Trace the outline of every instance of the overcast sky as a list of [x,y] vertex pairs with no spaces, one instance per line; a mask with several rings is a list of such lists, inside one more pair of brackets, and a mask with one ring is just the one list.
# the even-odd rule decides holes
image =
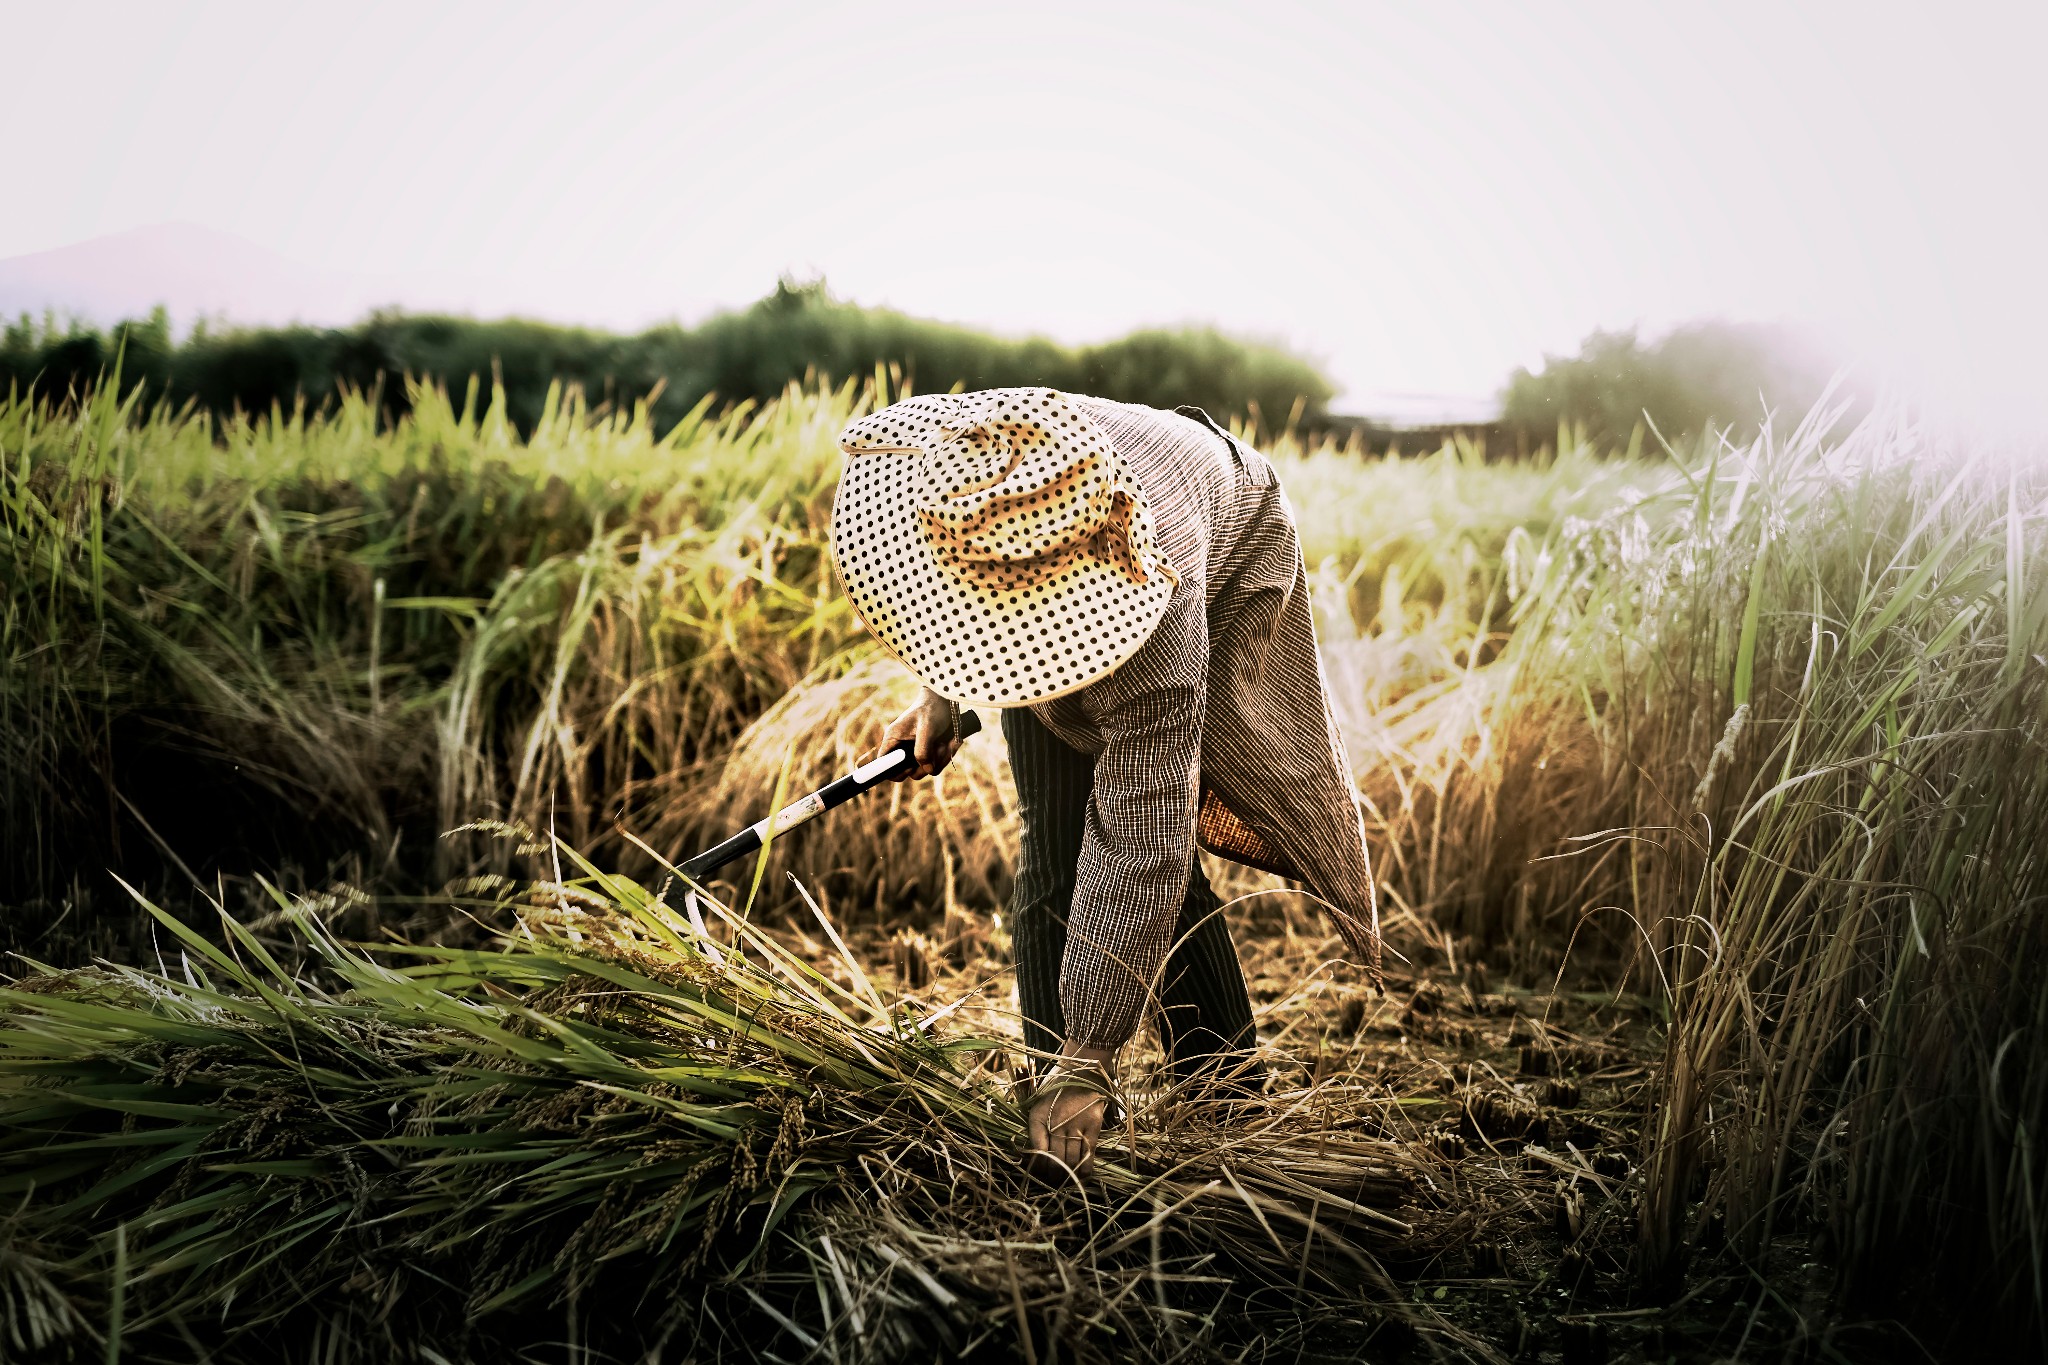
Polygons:
[[1089,341],[1147,324],[1199,321],[1284,339],[1323,361],[1357,406],[1383,393],[1490,395],[1513,366],[1572,349],[1588,329],[1716,316],[1809,323],[1974,403],[2032,409],[2048,365],[2046,5],[1556,4],[914,4],[60,5],[1,2],[0,118],[13,133],[0,193],[0,257],[173,219],[231,231],[312,267],[401,281],[410,301],[626,325],[748,303],[784,273],[823,274],[843,297],[1010,331]]

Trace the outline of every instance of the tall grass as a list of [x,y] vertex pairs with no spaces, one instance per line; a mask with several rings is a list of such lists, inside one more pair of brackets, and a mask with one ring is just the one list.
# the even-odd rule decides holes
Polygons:
[[[497,868],[490,842],[440,836],[481,816],[552,830],[618,866],[647,870],[626,831],[668,850],[724,832],[742,806],[765,803],[778,775],[807,780],[858,747],[856,734],[812,701],[776,708],[800,684],[827,688],[866,719],[904,689],[901,675],[865,667],[857,626],[828,574],[823,540],[838,457],[832,439],[854,412],[889,395],[880,380],[711,416],[703,408],[661,432],[645,407],[597,414],[557,389],[529,438],[517,435],[502,397],[415,389],[409,415],[387,428],[367,396],[349,395],[333,413],[228,421],[116,400],[111,386],[64,415],[20,398],[0,406],[0,563],[6,564],[0,726],[7,757],[0,830],[20,856],[0,871],[0,903],[42,902],[53,920],[65,901],[112,894],[100,868],[152,883],[291,864],[304,874],[413,886]],[[1364,489],[1342,487],[1356,459],[1287,443],[1282,467],[1330,495],[1304,503],[1309,552],[1327,563],[1334,611],[1444,598],[1499,553],[1512,528],[1596,502],[1610,478],[1584,457],[1506,476],[1477,516],[1484,470],[1469,453],[1387,463]],[[980,779],[973,828],[937,818],[921,793],[906,796],[917,819],[886,828],[950,831],[880,855],[878,822],[831,864],[803,863],[835,901],[943,904],[950,877],[999,896],[1007,860],[977,832],[1001,827],[1004,800]],[[802,850],[845,849],[850,812]],[[763,781],[718,778],[735,745]],[[839,725],[829,750],[791,718]]]
[[[1818,413],[1782,447],[1768,438],[1711,466],[1683,491],[1689,510],[1618,584],[1573,607],[1578,645],[1602,661],[1604,742],[1627,760],[1626,801],[1606,828],[1627,828],[1629,904],[1673,1015],[1641,1219],[1647,1274],[1669,1280],[1692,1250],[1723,1235],[1755,1254],[1787,1223],[1820,1221],[1866,1288],[1938,1268],[2020,1320],[2041,1317],[2042,1180],[2027,1147],[2047,1117],[2041,1003],[2048,976],[2040,908],[2048,883],[2039,837],[2047,795],[2048,483],[2040,466],[2003,465],[1925,446],[1911,429],[1875,418],[1836,448],[1814,440],[1830,414]],[[1609,619],[1619,629],[1606,650],[1587,637]]]
[[712,420],[700,412],[658,437],[644,409],[598,418],[557,394],[532,441],[516,438],[499,403],[456,409],[424,389],[410,418],[382,433],[368,400],[352,398],[330,417],[286,416],[219,427],[191,414],[134,414],[104,391],[68,421],[24,401],[0,407],[8,677],[0,692],[8,787],[0,812],[12,860],[0,901],[58,896],[79,867],[140,867],[171,849],[201,871],[287,856],[315,865],[348,852],[422,876],[472,871],[477,849],[435,835],[477,816],[510,816],[603,846],[619,816],[660,804],[798,678],[829,669],[850,639],[850,618],[821,572],[819,487],[829,478],[834,436],[856,402],[850,390]]
[[1812,1235],[1838,1258],[1848,1290],[1940,1287],[1965,1294],[2023,1336],[2043,1330],[2044,1178],[2032,1146],[2048,1117],[2043,831],[2048,787],[2048,467],[1936,447],[1895,416],[1876,415],[1838,442],[1822,439],[1840,413],[1822,408],[1786,440],[1708,449],[1613,509],[1512,557],[1496,659],[1453,685],[1353,717],[1355,752],[1384,837],[1397,904],[1416,897],[1447,936],[1529,966],[1613,964],[1613,981],[1656,997],[1669,1021],[1636,1201],[1645,1288],[1671,1293],[1691,1257],[1728,1246],[1755,1263],[1779,1233]]
[[[1816,1241],[1855,1293],[1950,1283],[1989,1292],[2012,1331],[2040,1332],[2048,1238],[2035,1136],[2048,1121],[2041,857],[2048,622],[2048,468],[1935,447],[1885,413],[1838,437],[1839,413],[1822,409],[1783,439],[1701,444],[1652,465],[1571,451],[1530,467],[1488,467],[1461,448],[1365,465],[1331,446],[1275,445],[1314,573],[1331,675],[1393,924],[1406,950],[1546,983],[1559,977],[1645,996],[1666,1022],[1644,1149],[1611,1214],[1636,1224],[1644,1291],[1665,1295],[1702,1256],[1760,1257],[1787,1235]],[[847,386],[656,431],[646,411],[594,414],[562,395],[524,441],[496,403],[416,392],[411,417],[384,429],[368,402],[217,427],[189,414],[126,411],[105,395],[64,413],[17,401],[0,410],[6,674],[0,688],[5,830],[17,945],[93,920],[69,883],[110,866],[158,885],[284,862],[412,889],[507,866],[494,840],[440,833],[485,816],[554,831],[610,869],[657,875],[638,839],[666,852],[723,831],[847,762],[909,683],[864,645],[823,564],[837,428],[888,391]],[[986,739],[944,780],[843,809],[734,873],[732,899],[773,902],[794,869],[835,916],[982,918],[1001,904],[1013,831],[999,746]]]

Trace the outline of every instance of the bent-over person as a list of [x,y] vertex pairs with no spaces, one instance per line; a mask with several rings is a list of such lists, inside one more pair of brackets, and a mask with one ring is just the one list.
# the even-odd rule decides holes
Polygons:
[[960,707],[1000,707],[1023,824],[1010,921],[1026,1044],[1060,1062],[1031,1104],[1033,1148],[1082,1171],[1092,1162],[1118,1053],[1154,1004],[1162,1043],[1177,1078],[1224,1081],[1247,1060],[1254,1038],[1250,1001],[1222,909],[1197,860],[1197,847],[1304,882],[1364,968],[1378,978],[1379,936],[1373,882],[1353,783],[1323,682],[1298,531],[1270,462],[1193,407],[1171,412],[1040,388],[908,398],[851,424],[840,436],[846,464],[834,507],[834,562],[861,621],[925,684],[921,699],[884,731],[883,746],[914,738],[918,778],[940,771],[953,756]]

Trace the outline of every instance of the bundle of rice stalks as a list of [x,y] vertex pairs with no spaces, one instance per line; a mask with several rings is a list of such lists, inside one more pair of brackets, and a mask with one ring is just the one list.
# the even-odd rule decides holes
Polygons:
[[157,969],[39,970],[1,990],[0,1065],[0,1355],[10,1358],[429,1360],[556,1358],[565,1344],[618,1357],[885,1360],[985,1348],[1034,1356],[1196,1358],[1263,1321],[1312,1322],[1359,1344],[1381,1323],[1421,1311],[1398,1306],[1382,1262],[1428,1254],[1445,1216],[1418,1204],[1418,1158],[1403,1148],[1282,1112],[1234,1125],[1140,1109],[1111,1141],[1093,1178],[1043,1181],[1025,1167],[1021,1111],[988,1071],[989,1041],[939,1036],[881,1001],[849,958],[853,985],[838,985],[698,892],[680,914],[638,886],[579,863],[583,877],[529,888],[518,931],[492,950],[350,947],[293,912],[309,965],[296,975],[225,915],[225,948],[149,906],[180,952]]

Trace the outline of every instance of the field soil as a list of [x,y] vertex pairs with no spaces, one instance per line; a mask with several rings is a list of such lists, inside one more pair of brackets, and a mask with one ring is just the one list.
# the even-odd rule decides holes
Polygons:
[[[1395,932],[1383,993],[1365,984],[1309,904],[1275,880],[1207,859],[1215,881],[1256,887],[1228,910],[1255,1011],[1266,1105],[1334,1130],[1360,1129],[1411,1146],[1432,1173],[1420,1199],[1455,1215],[1413,1259],[1387,1261],[1411,1299],[1504,1360],[1566,1364],[1749,1361],[1911,1361],[1931,1358],[1904,1323],[1879,1316],[1844,1316],[1833,1301],[1835,1270],[1805,1237],[1774,1244],[1767,1271],[1704,1253],[1675,1294],[1647,1291],[1636,1254],[1635,1189],[1665,1032],[1655,1002],[1630,992],[1563,990],[1557,980],[1515,981],[1440,937]],[[1019,1050],[990,1061],[1005,1071],[1022,1055],[1018,1018],[1002,932],[988,934],[986,916],[960,917],[930,930],[867,928],[846,939],[873,984],[944,1027],[1004,1039]],[[1442,1345],[1377,1323],[1354,1333],[1328,1324],[1287,1343],[1288,1358],[1329,1361],[1441,1359]],[[792,921],[776,934],[824,973],[852,985],[845,961],[819,931]],[[1137,1039],[1123,1077],[1136,1109],[1165,1082],[1156,1038]],[[1149,1120],[1172,1125],[1170,1105]],[[1104,1152],[1119,1150],[1114,1129]]]

